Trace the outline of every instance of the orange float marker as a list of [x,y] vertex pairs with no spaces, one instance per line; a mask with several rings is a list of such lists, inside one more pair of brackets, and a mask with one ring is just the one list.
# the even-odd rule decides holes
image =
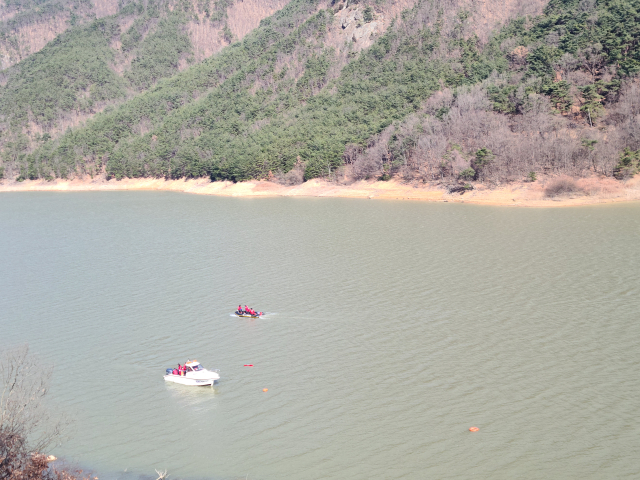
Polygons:
[[266,388],[265,388],[261,391],[266,392],[269,390]]
[[244,367],[252,367],[255,365],[251,364],[245,364]]
[[469,431],[474,432],[480,431],[479,430],[479,428],[474,426],[473,426],[469,428]]

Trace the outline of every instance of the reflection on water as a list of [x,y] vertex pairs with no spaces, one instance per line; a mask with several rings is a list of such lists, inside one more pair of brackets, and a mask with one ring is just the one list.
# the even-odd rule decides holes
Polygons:
[[[166,467],[173,478],[255,479],[484,478],[638,478],[640,387],[637,372],[640,364],[639,277],[640,205],[626,205],[547,210],[336,199],[233,199],[150,192],[3,194],[0,198],[0,326],[2,346],[25,342],[56,367],[53,398],[76,418],[75,436],[55,453],[95,468],[102,478],[132,480]],[[214,387],[185,387],[163,381],[164,369],[195,357],[209,369],[220,369],[221,381]],[[230,314],[240,302],[271,313],[260,319],[238,318]],[[237,229],[238,224],[250,225],[259,235]]]

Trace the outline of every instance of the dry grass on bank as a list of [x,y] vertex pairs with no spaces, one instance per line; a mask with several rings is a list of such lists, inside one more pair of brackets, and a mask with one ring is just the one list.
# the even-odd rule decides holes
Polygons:
[[592,196],[600,196],[604,198],[610,198],[613,196],[620,194],[624,191],[624,184],[612,178],[604,178],[590,177],[588,178],[583,178],[576,181],[577,187],[587,195]]
[[624,185],[620,182],[610,178],[604,178],[592,177],[577,179],[567,176],[560,176],[550,180],[545,184],[544,191],[545,196],[551,198],[562,196],[580,195],[597,196],[604,198],[609,198],[621,194],[624,189]]

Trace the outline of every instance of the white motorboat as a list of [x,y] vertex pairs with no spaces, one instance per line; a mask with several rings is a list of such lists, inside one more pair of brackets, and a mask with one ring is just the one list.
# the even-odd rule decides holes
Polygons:
[[186,371],[183,375],[175,374],[176,369],[167,368],[164,377],[164,381],[172,382],[184,385],[195,386],[210,386],[216,383],[221,378],[217,370],[213,371],[205,369],[197,360],[190,360],[185,363]]

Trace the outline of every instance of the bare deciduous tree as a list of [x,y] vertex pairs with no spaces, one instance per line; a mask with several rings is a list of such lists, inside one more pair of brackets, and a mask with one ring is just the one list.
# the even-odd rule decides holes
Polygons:
[[[564,116],[553,113],[548,97],[534,93],[526,94],[524,90],[516,93],[520,114],[506,115],[493,111],[484,86],[462,87],[454,95],[448,90],[438,92],[425,102],[422,111],[410,116],[401,125],[392,125],[371,139],[366,149],[360,151],[350,150],[350,173],[354,179],[376,178],[386,173],[399,174],[403,180],[438,181],[448,182],[456,179],[470,167],[468,161],[479,149],[486,148],[495,155],[494,161],[482,168],[482,180],[492,183],[525,179],[532,171],[543,174],[585,177],[593,174],[611,176],[618,163],[621,151],[627,147],[637,151],[640,146],[640,81],[632,79],[624,83],[616,98],[611,98],[601,123],[594,128],[571,115]],[[495,77],[488,80],[497,83],[502,79]]]
[[2,389],[0,396],[0,431],[5,434],[21,436],[26,439],[30,448],[35,451],[42,451],[51,445],[61,434],[67,421],[52,417],[44,401],[49,389],[49,385],[52,373],[52,368],[42,365],[37,358],[29,353],[29,349],[26,345],[4,351],[0,356],[0,385]]
[[42,479],[47,466],[47,457],[42,453],[61,437],[63,429],[68,423],[66,419],[58,415],[54,418],[49,411],[44,401],[48,392],[52,369],[42,365],[30,352],[27,345],[6,350],[0,354],[0,480],[21,480]]
[[602,45],[598,43],[578,51],[577,55],[579,60],[584,68],[591,74],[594,82],[604,62],[604,57],[602,54]]

